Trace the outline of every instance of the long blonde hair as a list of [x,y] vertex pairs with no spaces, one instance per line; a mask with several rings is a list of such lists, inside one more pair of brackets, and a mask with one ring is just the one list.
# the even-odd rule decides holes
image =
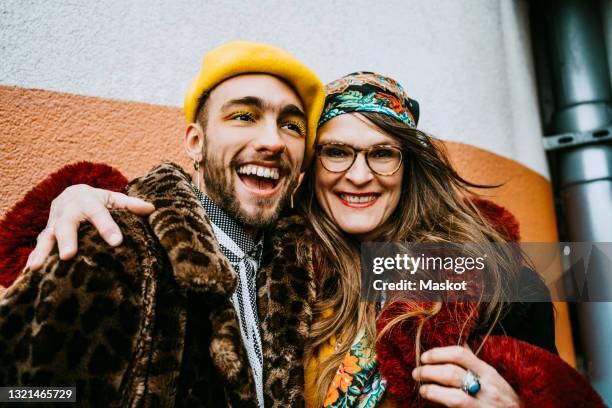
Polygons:
[[[360,241],[344,232],[325,214],[314,196],[314,166],[310,166],[298,195],[299,209],[309,221],[318,239],[313,249],[316,270],[317,298],[314,308],[314,322],[305,354],[306,361],[317,359],[317,406],[322,406],[328,388],[338,367],[360,331],[365,331],[371,339],[378,339],[401,322],[418,316],[420,322],[416,332],[417,360],[420,353],[420,334],[425,321],[440,311],[441,303],[433,303],[430,308],[415,308],[393,320],[376,336],[376,312],[374,304],[361,300]],[[404,155],[402,193],[397,207],[383,226],[375,241],[394,241],[457,243],[477,243],[502,242],[506,240],[482,216],[467,197],[474,195],[468,188],[487,188],[496,187],[471,183],[460,176],[452,167],[443,144],[424,133],[384,114],[364,112],[360,114],[383,131],[400,142]],[[491,295],[490,301],[482,304],[481,319],[490,332],[504,311],[503,295],[510,290],[510,284],[518,274],[516,254],[497,251],[485,252],[492,255],[489,260],[493,267],[488,269],[493,286],[487,289]],[[316,351],[334,336],[340,343],[329,357],[321,361]],[[323,314],[331,308],[332,314]]]

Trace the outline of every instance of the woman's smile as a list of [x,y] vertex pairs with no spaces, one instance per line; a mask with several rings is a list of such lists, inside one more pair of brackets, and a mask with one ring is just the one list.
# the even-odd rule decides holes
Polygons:
[[[325,157],[319,157],[315,164],[315,194],[320,205],[327,215],[343,232],[364,238],[386,222],[397,207],[400,198],[403,175],[403,168],[390,175],[379,175],[372,170],[363,150],[376,146],[386,145],[397,146],[398,142],[357,112],[335,117],[326,122],[319,130],[318,144],[349,147],[353,150],[333,148],[327,157],[331,162],[349,159],[348,166],[344,171],[331,171],[324,165]],[[351,165],[350,152],[358,150]]]

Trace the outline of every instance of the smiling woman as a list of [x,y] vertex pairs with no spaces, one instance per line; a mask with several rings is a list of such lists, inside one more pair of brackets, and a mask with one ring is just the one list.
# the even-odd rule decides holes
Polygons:
[[[335,224],[346,233],[358,235],[365,234],[372,235],[377,233],[377,229],[386,222],[398,205],[403,177],[402,166],[402,158],[400,146],[396,140],[384,132],[364,116],[358,113],[336,116],[320,127],[318,138],[318,160],[314,163],[316,176],[314,189],[318,203]],[[385,170],[382,174],[374,169]],[[381,157],[374,154],[387,153]]]
[[[284,237],[282,228],[276,230],[273,240],[284,243],[284,257],[295,248],[297,264],[311,270],[317,290],[310,336],[306,349],[305,397],[307,407],[420,406],[433,402],[449,406],[540,406],[541,400],[554,401],[552,395],[541,395],[537,404],[529,394],[529,385],[514,371],[495,371],[509,366],[525,352],[543,353],[560,368],[547,377],[561,373],[562,380],[584,388],[584,379],[558,358],[541,347],[555,353],[552,304],[544,303],[518,310],[503,301],[509,293],[519,287],[524,276],[540,283],[534,271],[524,267],[522,258],[506,247],[494,249],[492,244],[512,239],[505,226],[483,216],[476,203],[482,202],[469,188],[492,188],[470,182],[460,176],[450,163],[442,143],[416,129],[419,111],[417,102],[407,97],[402,87],[391,78],[368,72],[351,74],[328,85],[326,103],[319,125],[315,163],[306,173],[298,197],[299,209],[314,232],[314,237],[304,234],[291,241],[291,232]],[[485,264],[487,303],[480,302],[484,285],[464,282],[426,283],[426,287],[406,289],[436,291],[436,301],[398,301],[394,294],[375,302],[360,298],[362,282],[360,256],[361,244],[367,241],[401,241],[455,244],[472,243],[479,253],[489,254]],[[439,371],[420,355],[428,349],[424,356],[444,354],[447,371]],[[514,352],[497,356],[489,351],[501,343],[513,345]],[[528,321],[534,321],[541,331],[539,336],[531,336]],[[461,345],[460,352],[446,353],[444,346]],[[546,366],[533,363],[528,369],[543,370]],[[588,387],[594,405],[601,403]],[[312,253],[312,260],[304,260],[304,253]],[[281,256],[280,265],[292,264]],[[459,290],[461,302],[454,300]],[[448,371],[455,374],[452,379],[447,378]]]

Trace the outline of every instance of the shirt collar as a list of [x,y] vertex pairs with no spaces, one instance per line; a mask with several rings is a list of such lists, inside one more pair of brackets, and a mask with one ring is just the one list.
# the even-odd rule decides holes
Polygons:
[[206,211],[208,216],[213,224],[214,224],[226,234],[240,249],[247,256],[253,259],[258,263],[261,263],[263,248],[263,233],[258,233],[258,238],[256,242],[248,235],[240,224],[212,201],[209,197],[196,187],[193,186],[197,196]]

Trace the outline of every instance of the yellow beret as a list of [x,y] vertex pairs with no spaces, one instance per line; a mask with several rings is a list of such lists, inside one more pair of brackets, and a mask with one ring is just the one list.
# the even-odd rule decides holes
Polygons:
[[184,102],[184,111],[187,122],[191,123],[195,121],[200,98],[206,93],[222,82],[238,75],[252,73],[263,73],[277,76],[290,84],[300,97],[307,115],[307,134],[304,167],[309,163],[313,153],[318,121],[325,101],[325,89],[317,75],[292,55],[281,49],[267,44],[242,41],[235,41],[218,47],[207,53],[204,57],[201,69],[191,84],[186,94]]

